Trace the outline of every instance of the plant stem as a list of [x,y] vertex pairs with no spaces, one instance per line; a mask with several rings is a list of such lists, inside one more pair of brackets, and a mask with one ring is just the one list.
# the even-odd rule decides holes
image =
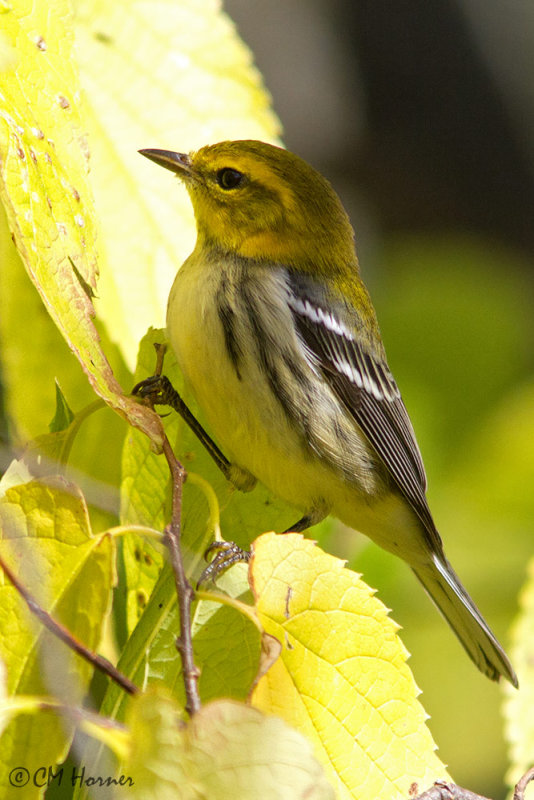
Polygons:
[[191,604],[194,597],[194,591],[186,576],[180,544],[181,540],[181,522],[182,492],[185,475],[185,470],[174,454],[166,435],[163,441],[163,451],[170,469],[172,480],[172,512],[171,521],[165,530],[165,541],[168,547],[171,564],[175,577],[175,582],[178,600],[180,620],[180,635],[175,642],[181,657],[182,661],[186,701],[186,710],[191,716],[200,710],[200,698],[198,688],[199,671],[194,662],[191,627]]
[[[172,483],[172,505],[171,520],[165,531],[164,539],[168,549],[171,565],[174,573],[180,620],[180,634],[176,641],[176,646],[182,661],[186,703],[185,709],[191,717],[199,711],[201,706],[198,688],[199,671],[194,662],[191,627],[191,604],[194,597],[194,591],[186,576],[181,549],[181,520],[183,485],[186,475],[184,467],[177,459],[165,433],[163,439],[163,451],[170,470]],[[157,359],[155,375],[161,375],[166,349],[165,345],[155,344]],[[150,402],[150,397],[146,399]]]
[[71,649],[115,682],[128,693],[133,695],[139,692],[138,687],[132,682],[109,661],[102,656],[92,651],[83,644],[64,626],[56,620],[37,603],[1,557],[0,566],[8,578],[27,605],[29,609],[49,631],[62,641]]

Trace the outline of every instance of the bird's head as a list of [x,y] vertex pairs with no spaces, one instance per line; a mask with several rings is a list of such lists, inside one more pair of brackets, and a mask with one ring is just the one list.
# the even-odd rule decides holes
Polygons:
[[150,149],[139,151],[145,156],[174,172],[186,185],[194,208],[198,234],[198,246],[214,248],[247,258],[283,264],[291,268],[314,272],[353,269],[356,265],[352,227],[337,195],[327,180],[302,159],[286,150],[260,141],[245,140],[222,142],[204,147],[189,154]]

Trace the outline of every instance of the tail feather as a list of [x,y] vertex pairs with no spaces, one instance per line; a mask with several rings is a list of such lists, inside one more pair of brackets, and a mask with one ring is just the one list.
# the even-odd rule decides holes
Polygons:
[[501,675],[507,679],[517,688],[518,684],[517,677],[503,649],[469,596],[446,558],[434,554],[432,562],[413,568],[418,579],[447,621],[470,657],[477,667],[492,680],[498,680]]

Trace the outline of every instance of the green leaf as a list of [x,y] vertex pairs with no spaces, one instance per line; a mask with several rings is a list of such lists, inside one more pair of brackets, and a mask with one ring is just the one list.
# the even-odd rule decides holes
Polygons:
[[[194,608],[192,630],[195,661],[200,669],[199,692],[203,702],[222,697],[245,700],[249,693],[258,668],[260,653],[260,636],[258,630],[247,617],[231,606],[225,605],[216,599],[212,602],[205,599],[197,602]],[[176,604],[162,621],[148,653],[146,667],[148,683],[160,681],[171,690],[185,707],[185,701],[181,663],[177,657],[176,638],[179,633],[179,618]],[[218,590],[243,602],[252,602],[247,580],[248,570],[245,564],[240,564],[221,577],[217,584]]]
[[334,800],[334,793],[305,739],[276,717],[265,717],[254,709],[231,701],[220,701],[205,705],[185,728],[180,727],[181,714],[173,701],[163,695],[152,692],[131,701],[128,717],[131,735],[131,747],[129,757],[123,766],[124,773],[132,778],[133,786],[123,786],[118,797],[133,800],[195,800],[201,796],[214,800],[227,800],[230,796],[245,800],[267,797],[291,800],[302,796],[313,800]]
[[[66,453],[65,444],[69,443],[68,450],[69,464],[85,475],[100,481],[99,492],[93,491],[88,499],[91,506],[100,506],[103,495],[102,482],[119,485],[119,456],[127,427],[108,410],[99,412],[86,421],[74,440],[73,435],[77,430],[76,423],[64,431],[42,436],[47,420],[53,416],[55,395],[54,376],[74,409],[88,409],[95,396],[81,368],[71,354],[30,280],[7,233],[7,238],[2,226],[3,211],[0,207],[0,366],[2,374],[3,392],[9,424],[10,439],[17,445],[35,451],[39,446],[49,462],[57,459],[64,465]],[[56,473],[62,470],[60,466],[49,463],[47,468],[41,463],[41,475],[45,471]],[[114,364],[124,378],[124,368],[115,357]],[[21,308],[31,324],[21,324]],[[132,386],[131,376],[125,385]],[[107,345],[107,352],[116,353]],[[101,527],[111,524],[107,519]]]
[[[103,621],[108,611],[114,577],[112,540],[108,535],[92,536],[85,504],[76,487],[62,479],[49,479],[45,482],[31,482],[7,490],[0,501],[1,555],[36,601],[90,648],[96,648],[100,639]],[[87,689],[93,668],[52,636],[31,614],[19,594],[4,575],[0,588],[2,611],[0,618],[0,654],[7,668],[7,688],[10,694],[38,695],[49,694],[72,706],[80,703]],[[30,717],[20,717],[11,722],[3,735],[0,763],[0,797],[13,797],[1,793],[8,784],[7,776],[14,766],[23,765],[31,772],[44,764],[59,764],[66,754],[73,731],[72,722],[47,713]],[[35,797],[36,787],[21,791],[20,797]]]
[[74,418],[74,414],[70,408],[57,381],[56,382],[56,409],[54,417],[49,425],[49,430],[51,434],[66,430]]
[[[91,414],[105,406],[102,401],[97,400],[77,414],[73,413],[68,406],[59,410],[53,423],[50,427],[58,427],[55,431],[37,437],[29,443],[24,452],[21,460],[25,463],[33,477],[41,477],[47,475],[63,473],[69,458],[73,444],[81,426]],[[64,398],[60,402],[64,403]]]

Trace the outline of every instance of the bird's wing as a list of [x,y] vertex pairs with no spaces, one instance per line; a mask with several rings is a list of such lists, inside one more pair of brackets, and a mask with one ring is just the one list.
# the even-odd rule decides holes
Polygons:
[[413,429],[398,388],[384,357],[375,358],[356,333],[363,323],[344,303],[331,303],[317,283],[309,278],[290,277],[288,301],[294,318],[296,331],[309,355],[334,393],[345,406],[387,468],[388,472],[402,494],[409,502],[423,523],[432,540],[437,534],[426,499],[426,477],[422,460]]

